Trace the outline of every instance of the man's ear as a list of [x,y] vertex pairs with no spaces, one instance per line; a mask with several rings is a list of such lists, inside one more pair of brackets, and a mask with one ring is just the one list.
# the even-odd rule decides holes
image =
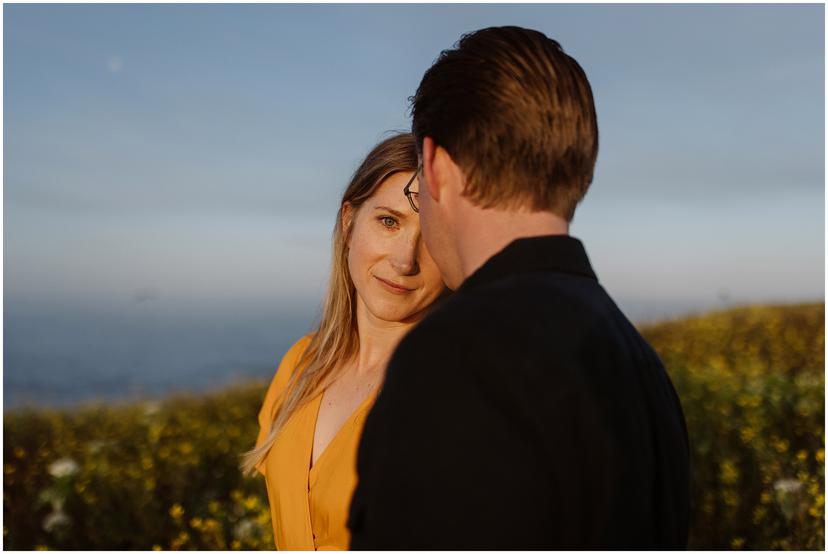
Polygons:
[[425,191],[435,202],[439,202],[442,196],[451,189],[455,189],[461,193],[464,187],[464,181],[463,172],[452,159],[448,152],[442,147],[436,144],[431,137],[424,137],[422,150],[423,164],[423,171],[425,179]]
[[[429,195],[435,202],[439,202],[441,185],[436,171],[434,165],[435,159],[435,155],[437,147],[431,137],[426,136],[423,140],[422,152],[423,160],[423,175],[425,178],[425,193]],[[420,188],[422,189],[423,183],[420,183]]]

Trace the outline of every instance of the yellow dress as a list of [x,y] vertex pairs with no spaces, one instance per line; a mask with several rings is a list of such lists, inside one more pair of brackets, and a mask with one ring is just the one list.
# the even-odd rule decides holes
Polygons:
[[[372,392],[351,415],[319,457],[314,465],[310,468],[315,427],[322,396],[318,395],[296,411],[286,423],[270,450],[256,468],[265,476],[276,548],[280,550],[348,550],[350,534],[346,526],[350,502],[356,483],[356,452],[363,425],[376,394]],[[284,356],[266,394],[259,416],[260,429],[256,444],[261,444],[267,437],[274,408],[299,358],[309,343],[309,337],[303,337]]]

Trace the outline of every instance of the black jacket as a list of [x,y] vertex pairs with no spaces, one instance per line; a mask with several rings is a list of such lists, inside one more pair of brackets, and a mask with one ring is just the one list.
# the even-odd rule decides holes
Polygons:
[[366,422],[358,454],[358,485],[352,500],[349,522],[354,549],[686,549],[689,503],[689,460],[687,432],[680,402],[660,360],[599,284],[580,241],[566,235],[519,239],[491,258],[402,340],[389,365],[383,388]]

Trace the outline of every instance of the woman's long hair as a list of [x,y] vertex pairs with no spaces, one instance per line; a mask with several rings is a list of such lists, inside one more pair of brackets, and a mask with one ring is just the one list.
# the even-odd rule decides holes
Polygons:
[[282,396],[276,400],[271,428],[265,442],[243,455],[242,470],[244,474],[252,474],[256,465],[264,458],[285,423],[296,410],[335,380],[346,361],[352,359],[359,352],[359,340],[356,315],[355,289],[348,267],[348,247],[352,224],[343,229],[342,218],[343,206],[347,203],[352,206],[354,220],[360,207],[387,178],[397,172],[416,172],[418,160],[414,137],[409,133],[400,133],[382,141],[374,147],[354,174],[343,196],[334,226],[331,274],[321,320],[316,331],[311,336],[309,345],[299,359]]

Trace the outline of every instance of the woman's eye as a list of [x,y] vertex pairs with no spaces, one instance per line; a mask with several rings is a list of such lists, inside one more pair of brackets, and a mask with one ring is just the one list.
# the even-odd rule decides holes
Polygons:
[[379,219],[381,223],[384,227],[391,228],[395,227],[397,223],[396,219],[392,217],[388,216],[383,216],[379,218]]

